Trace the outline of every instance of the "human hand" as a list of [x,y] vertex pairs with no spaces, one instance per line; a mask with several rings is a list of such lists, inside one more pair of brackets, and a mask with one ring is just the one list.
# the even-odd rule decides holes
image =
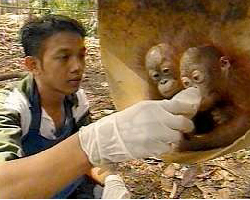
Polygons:
[[[198,89],[194,88],[188,88],[175,96],[170,100],[149,100],[140,102],[126,109],[103,118],[94,123],[80,129],[79,134],[80,143],[82,148],[88,156],[89,160],[94,166],[98,166],[109,163],[125,161],[130,159],[147,157],[159,155],[163,153],[172,151],[173,143],[178,145],[182,138],[182,133],[192,132],[194,126],[191,120],[187,118],[194,115],[197,111],[201,99]],[[188,98],[190,94],[193,98]]]
[[171,100],[167,101],[164,102],[166,109],[167,110],[173,114],[178,115],[182,115],[190,119],[192,119],[197,112],[197,111],[199,108],[201,101],[201,95],[198,89],[193,87],[190,87],[184,90],[183,90],[175,95]]
[[104,184],[106,177],[114,173],[112,172],[111,172],[109,168],[105,167],[107,168],[103,168],[95,167],[91,169],[91,173],[89,174],[88,175],[99,184],[101,185],[105,185]]
[[130,198],[130,194],[125,185],[125,184],[122,179],[119,175],[109,175],[105,180],[105,184],[102,196],[102,199],[128,199]]

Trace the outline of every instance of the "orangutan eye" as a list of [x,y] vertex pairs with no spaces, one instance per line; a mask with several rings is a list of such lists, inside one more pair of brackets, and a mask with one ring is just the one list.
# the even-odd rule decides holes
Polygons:
[[63,59],[68,59],[70,57],[67,55],[65,55],[60,57]]
[[170,71],[170,69],[168,68],[163,68],[162,71],[164,74],[168,74]]
[[192,84],[191,80],[187,77],[182,77],[181,80],[184,87],[185,88],[187,88],[191,86]]
[[150,76],[152,80],[157,81],[160,79],[160,75],[157,71],[153,70],[150,70],[149,72],[149,76]]
[[152,77],[157,80],[160,76],[159,73],[156,72],[152,74]]
[[198,70],[195,70],[192,74],[192,78],[194,82],[199,83],[203,82],[204,80],[204,74]]

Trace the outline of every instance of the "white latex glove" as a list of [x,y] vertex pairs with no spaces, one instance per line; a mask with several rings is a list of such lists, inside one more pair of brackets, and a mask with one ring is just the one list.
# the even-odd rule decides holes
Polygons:
[[82,127],[79,132],[79,137],[82,149],[84,150],[88,157],[90,162],[95,166],[117,162],[125,161],[131,159],[138,158],[142,158],[159,155],[173,150],[173,145],[176,146],[182,138],[182,133],[186,133],[191,132],[194,128],[192,121],[187,118],[194,115],[197,111],[201,100],[199,91],[195,88],[189,88],[182,91],[170,100],[153,100],[143,101],[114,114],[105,117],[85,127]]
[[167,110],[173,114],[180,115],[182,115],[190,119],[192,119],[195,115],[196,114],[201,102],[201,95],[198,89],[193,87],[190,87],[178,93],[170,100],[166,102],[165,103],[166,110]]
[[102,199],[128,199],[130,198],[130,194],[126,187],[125,188],[125,184],[120,176],[116,175],[108,175],[105,180],[105,184],[102,195]]

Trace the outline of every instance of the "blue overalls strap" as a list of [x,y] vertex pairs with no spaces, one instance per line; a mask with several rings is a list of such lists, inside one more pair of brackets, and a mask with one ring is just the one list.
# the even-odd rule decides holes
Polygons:
[[29,108],[31,112],[31,116],[32,116],[30,125],[29,130],[29,131],[40,132],[41,116],[41,110],[40,95],[39,95],[35,81],[33,79],[33,84],[29,92],[28,96],[30,105]]
[[[73,134],[76,126],[75,120],[72,113],[72,105],[67,96],[64,101],[66,121],[65,119],[65,126],[63,126],[57,134],[59,136],[54,140],[46,138],[40,134],[41,114],[42,114],[41,109],[40,97],[37,88],[35,81],[30,91],[29,96],[31,116],[32,116],[31,121],[30,127],[28,132],[21,140],[22,144],[22,148],[26,156],[32,155],[36,153],[40,152],[51,147]],[[75,191],[78,186],[84,182],[88,183],[87,179],[83,176],[73,182],[67,186],[59,193],[55,194],[53,198],[67,198],[71,193]]]

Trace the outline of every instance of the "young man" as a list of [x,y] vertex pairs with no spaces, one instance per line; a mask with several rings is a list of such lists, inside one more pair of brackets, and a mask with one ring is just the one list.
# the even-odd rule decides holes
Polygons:
[[[13,139],[10,142],[0,146],[0,151],[4,148],[5,156],[1,156],[1,159],[8,160],[15,159],[19,157],[32,155],[51,147],[69,136],[81,127],[90,123],[89,110],[89,105],[83,90],[78,88],[80,83],[85,64],[85,48],[83,40],[86,31],[75,21],[62,16],[47,16],[42,19],[27,23],[21,30],[21,40],[25,54],[25,66],[31,75],[25,78],[17,87],[2,95],[1,99],[4,103],[1,108],[6,112],[0,121],[1,137],[11,136],[7,140]],[[93,189],[94,184],[86,177],[75,182],[60,193],[53,197],[65,198],[81,184],[88,185],[89,189]],[[82,198],[86,197],[93,198],[88,190],[89,196],[82,196]],[[10,121],[7,124],[6,120]]]
[[[21,39],[25,54],[25,65],[31,74],[23,80],[15,87],[8,88],[1,92],[0,105],[0,161],[9,161],[0,163],[0,198],[60,198],[75,197],[70,195],[81,185],[89,185],[90,181],[83,175],[88,173],[92,167],[112,162],[119,162],[131,159],[158,155],[171,150],[171,144],[179,142],[182,138],[181,132],[190,132],[193,128],[192,121],[178,114],[186,113],[194,114],[199,106],[200,96],[196,89],[189,89],[184,92],[193,97],[194,103],[187,103],[186,97],[169,101],[144,101],[89,125],[90,121],[89,112],[89,105],[83,90],[79,88],[85,64],[85,51],[84,40],[85,32],[82,26],[76,21],[67,17],[54,15],[49,15],[23,25],[21,32]],[[83,198],[93,198],[93,196],[79,196]]]

